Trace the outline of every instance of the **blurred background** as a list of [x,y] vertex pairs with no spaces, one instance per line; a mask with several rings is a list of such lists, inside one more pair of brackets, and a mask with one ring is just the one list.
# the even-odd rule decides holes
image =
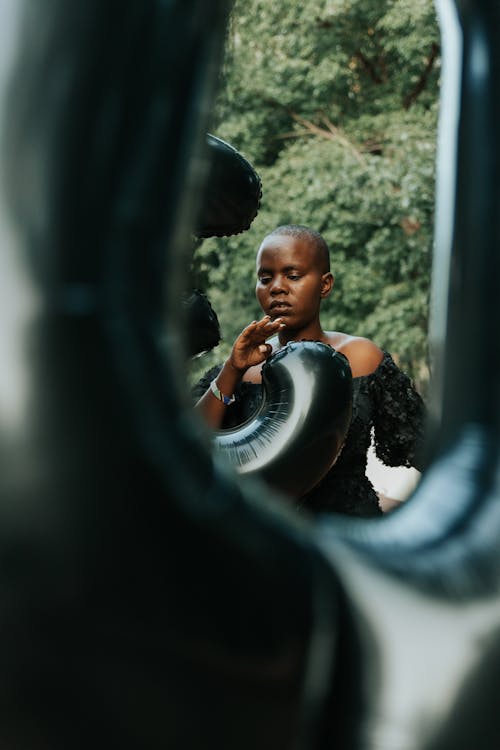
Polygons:
[[322,312],[324,327],[369,337],[391,353],[400,366],[411,376],[422,395],[426,395],[431,370],[427,347],[429,292],[435,197],[435,161],[440,71],[440,36],[433,0],[341,0],[329,1],[305,0],[299,5],[293,0],[236,0],[228,33],[217,102],[212,117],[211,132],[232,144],[253,164],[263,181],[262,207],[249,230],[237,236],[200,240],[193,257],[192,285],[206,292],[219,318],[223,340],[217,347],[191,363],[192,380],[226,356],[237,333],[260,313],[254,295],[255,253],[264,235],[282,223],[303,223],[321,232],[329,244],[336,285]]

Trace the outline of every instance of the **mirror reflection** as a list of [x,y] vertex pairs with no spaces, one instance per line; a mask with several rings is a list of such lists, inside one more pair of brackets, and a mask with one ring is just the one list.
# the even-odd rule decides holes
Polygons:
[[[351,418],[340,446],[331,439],[331,466],[319,460],[319,433],[305,445],[302,457],[284,444],[278,456],[283,476],[302,463],[304,473],[318,459],[317,482],[305,492],[286,489],[296,506],[313,511],[339,512],[357,516],[379,516],[396,508],[410,496],[423,471],[423,439],[426,401],[431,373],[428,351],[428,304],[434,217],[434,187],[440,65],[439,31],[433,3],[335,3],[276,4],[253,1],[235,3],[227,37],[225,62],[211,129],[246,165],[261,182],[262,195],[247,227],[201,230],[192,265],[191,289],[197,290],[196,306],[206,311],[198,319],[199,330],[211,331],[191,360],[190,371],[197,407],[212,428],[232,437],[224,453],[239,470],[250,450],[262,462],[270,453],[267,425],[288,422],[294,413],[305,413],[311,389],[303,386],[305,365],[299,375],[293,357],[279,359],[280,375],[274,371],[275,354],[304,339],[328,345],[349,364],[352,378]],[[226,184],[226,210],[240,212],[248,194]],[[321,390],[322,416],[335,407],[330,395],[339,389],[332,380],[331,392]],[[271,398],[272,385],[260,382],[268,376],[284,396]],[[298,416],[294,423],[297,434],[306,428]]]

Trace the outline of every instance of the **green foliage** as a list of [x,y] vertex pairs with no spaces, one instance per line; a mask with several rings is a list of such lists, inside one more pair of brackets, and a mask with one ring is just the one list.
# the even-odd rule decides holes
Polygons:
[[261,211],[248,231],[236,237],[205,240],[195,252],[194,279],[204,288],[218,314],[224,339],[215,352],[194,365],[195,372],[226,356],[237,332],[260,314],[254,295],[255,253],[264,235],[281,223],[302,223],[321,231],[330,246],[336,286],[322,313],[324,327],[367,336],[392,352],[421,384],[425,378],[428,294],[433,226],[435,149],[439,75],[439,35],[432,0],[305,0],[300,5],[291,0],[273,4],[270,0],[236,0],[227,43],[227,53],[212,131],[232,143],[255,165],[264,183]]

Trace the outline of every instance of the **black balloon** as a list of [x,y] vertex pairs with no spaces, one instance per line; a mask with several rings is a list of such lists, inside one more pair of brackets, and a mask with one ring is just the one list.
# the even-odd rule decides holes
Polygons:
[[248,160],[234,147],[216,136],[208,134],[206,141],[209,163],[209,170],[205,190],[202,197],[202,205],[196,224],[195,233],[198,238],[235,235],[247,230],[258,213],[262,192],[262,184],[259,176]]
[[[211,134],[206,134],[204,155],[208,162],[208,175],[193,233],[200,240],[211,237],[235,235],[247,230],[258,213],[262,192],[262,184],[259,176],[249,161],[230,144]],[[183,300],[188,356],[193,357],[213,349],[221,340],[218,318],[207,296],[197,288],[185,292]]]
[[297,498],[309,491],[319,482],[335,462],[341,450],[349,427],[352,410],[352,375],[347,359],[331,347],[320,342],[303,341],[290,343],[267,360],[262,371],[263,398],[259,409],[251,419],[237,428],[218,431],[215,438],[215,447],[241,475],[258,476],[275,488]]
[[185,294],[182,301],[185,315],[186,337],[186,347],[188,356],[192,357],[209,351],[218,345],[221,339],[219,322],[216,314],[208,298],[201,290],[194,289],[190,292]]
[[[496,0],[437,0],[443,34],[443,135],[440,144],[434,302],[441,302],[433,337],[438,340],[435,455],[414,498],[388,517],[371,521],[329,516],[312,525],[286,510],[261,483],[257,492],[214,464],[190,409],[183,409],[176,338],[180,297],[201,186],[194,179],[207,126],[207,113],[231,3],[224,0],[87,0],[4,3],[10,13],[26,10],[26,24],[2,16],[3,52],[15,47],[17,59],[0,114],[6,131],[2,156],[2,230],[14,223],[17,235],[1,242],[2,280],[9,280],[0,322],[2,376],[0,386],[0,658],[2,666],[1,748],[89,748],[98,742],[108,747],[181,750],[250,750],[390,748],[420,750],[500,748],[497,690],[500,674],[500,381],[498,377],[500,329],[500,165],[498,135],[500,124],[500,6]],[[26,305],[27,289],[35,289],[37,304]],[[158,332],[167,328],[167,347],[159,346]],[[24,303],[22,321],[11,312]]]

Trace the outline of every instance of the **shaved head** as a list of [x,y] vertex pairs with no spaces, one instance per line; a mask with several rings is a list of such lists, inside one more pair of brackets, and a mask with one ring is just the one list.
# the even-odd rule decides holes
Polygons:
[[321,273],[326,273],[330,271],[330,255],[328,245],[320,233],[306,226],[302,225],[289,224],[280,226],[273,230],[265,239],[275,236],[290,236],[308,242],[309,245],[315,249]]

